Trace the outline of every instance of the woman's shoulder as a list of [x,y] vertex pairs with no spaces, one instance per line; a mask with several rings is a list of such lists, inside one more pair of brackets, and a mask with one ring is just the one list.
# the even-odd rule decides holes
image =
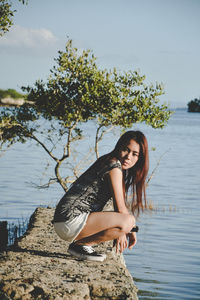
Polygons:
[[107,161],[107,166],[110,170],[114,168],[117,168],[122,169],[121,163],[118,159],[114,158],[112,158]]
[[113,157],[112,157],[108,154],[103,156],[102,156],[96,161],[97,165],[101,167],[110,166],[114,166],[122,168],[121,167],[121,163],[117,158]]
[[99,173],[98,171],[99,175],[105,176],[104,175],[106,174],[114,168],[120,168],[118,169],[122,170],[121,163],[120,161],[114,158],[108,158],[102,162],[101,167],[99,169]]

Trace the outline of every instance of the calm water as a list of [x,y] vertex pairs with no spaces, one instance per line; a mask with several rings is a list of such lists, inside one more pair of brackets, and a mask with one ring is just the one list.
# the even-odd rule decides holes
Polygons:
[[[144,125],[133,127],[143,131],[148,138],[150,150],[154,146],[156,151],[150,151],[150,174],[161,157],[159,165],[148,187],[148,198],[153,204],[154,210],[150,213],[146,213],[140,216],[138,223],[140,230],[138,236],[138,242],[134,250],[125,252],[125,259],[128,267],[139,289],[139,300],[150,299],[200,299],[200,203],[199,199],[200,181],[200,114],[187,113],[184,109],[176,111],[166,128],[162,130],[155,130]],[[54,206],[63,194],[62,188],[56,185],[47,190],[39,190],[32,186],[32,183],[45,183],[53,168],[52,164],[44,170],[44,166],[49,163],[48,158],[39,147],[29,144],[24,145],[16,145],[0,157],[0,220],[6,220],[17,223],[19,219],[27,219],[38,205],[47,205]],[[117,137],[110,134],[105,137],[104,142],[101,146],[101,154],[105,153],[113,148]],[[92,124],[86,124],[90,142],[93,130]]]

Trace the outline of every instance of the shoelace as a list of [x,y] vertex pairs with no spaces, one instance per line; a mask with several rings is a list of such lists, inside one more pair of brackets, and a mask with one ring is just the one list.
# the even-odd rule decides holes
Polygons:
[[89,253],[93,253],[94,251],[94,249],[90,246],[82,246],[85,251]]

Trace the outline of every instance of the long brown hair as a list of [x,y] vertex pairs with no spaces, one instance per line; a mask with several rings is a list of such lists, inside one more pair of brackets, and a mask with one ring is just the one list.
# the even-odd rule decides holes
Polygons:
[[146,193],[146,179],[149,167],[149,163],[148,144],[147,140],[144,134],[140,131],[128,131],[120,137],[113,151],[110,153],[111,157],[120,158],[120,153],[122,149],[130,143],[130,140],[133,140],[138,143],[140,147],[140,151],[138,160],[136,164],[132,168],[125,170],[123,170],[125,183],[125,187],[126,195],[131,188],[132,198],[131,207],[132,213],[139,215],[140,209],[144,210],[147,206]]

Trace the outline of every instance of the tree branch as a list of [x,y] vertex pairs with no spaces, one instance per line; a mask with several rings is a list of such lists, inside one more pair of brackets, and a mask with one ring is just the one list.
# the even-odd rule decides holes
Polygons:
[[55,174],[58,180],[58,181],[66,193],[67,189],[68,190],[67,186],[65,182],[60,175],[59,170],[60,166],[62,162],[63,161],[58,160],[60,161],[57,161],[57,163],[55,167]]
[[107,133],[112,130],[114,126],[109,126],[111,127],[106,130],[102,130],[101,134],[99,135],[101,136],[98,136],[100,131],[103,126],[104,128],[104,126],[102,123],[97,129],[96,133],[95,142],[95,151],[97,160],[99,158],[98,145],[99,141],[101,141],[103,137],[103,135]]
[[48,148],[44,145],[45,144],[41,142],[35,135],[31,134],[30,137],[31,138],[33,139],[42,146],[44,150],[48,153],[51,158],[57,162],[59,161],[52,153],[52,152],[48,150]]
[[[99,157],[98,147],[98,143],[100,139],[98,135],[100,131],[100,130],[103,126],[104,125],[100,125],[97,129],[95,139],[95,150],[97,160]],[[102,138],[102,135],[101,136]]]
[[29,184],[30,185],[38,189],[45,189],[50,187],[50,185],[58,182],[58,179],[56,178],[50,178],[48,182],[42,185],[39,185],[33,182],[28,182]]
[[157,162],[157,163],[151,174],[148,179],[146,183],[146,185],[147,187],[150,181],[153,177],[159,165],[162,158],[170,149],[167,150],[167,151],[162,154]]

